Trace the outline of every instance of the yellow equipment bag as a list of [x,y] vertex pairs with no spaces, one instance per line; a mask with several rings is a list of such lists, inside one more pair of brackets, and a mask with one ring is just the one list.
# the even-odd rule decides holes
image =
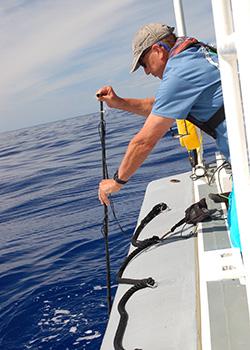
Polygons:
[[195,125],[190,122],[186,120],[176,120],[177,124],[178,131],[180,138],[180,143],[182,147],[186,147],[188,151],[189,150],[193,150],[199,148],[201,144],[196,131]]

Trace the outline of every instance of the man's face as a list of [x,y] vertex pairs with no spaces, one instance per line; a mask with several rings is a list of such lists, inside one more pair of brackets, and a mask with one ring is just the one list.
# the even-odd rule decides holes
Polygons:
[[150,74],[161,79],[162,79],[163,74],[168,58],[168,52],[163,48],[156,44],[154,44],[151,48],[145,51],[145,52],[142,56],[139,62],[142,67],[144,68],[145,74],[149,75]]

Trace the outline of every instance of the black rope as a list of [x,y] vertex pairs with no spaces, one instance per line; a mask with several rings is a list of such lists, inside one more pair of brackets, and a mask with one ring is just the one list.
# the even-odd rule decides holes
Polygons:
[[135,246],[140,246],[141,241],[139,241],[137,240],[139,235],[143,229],[152,219],[158,215],[163,211],[167,209],[169,207],[164,203],[160,203],[153,207],[153,208],[141,222],[137,229],[136,230],[132,239],[132,244]]
[[[149,247],[158,243],[162,242],[165,235],[160,239],[157,235],[139,242],[138,237],[146,225],[163,211],[169,208],[165,203],[159,203],[151,210],[141,222],[136,230],[132,239],[132,243],[136,248],[125,260],[121,266],[117,275],[116,280],[118,283],[127,284],[132,284],[133,286],[123,296],[118,304],[118,311],[120,315],[120,319],[114,340],[114,344],[115,350],[125,350],[122,343],[128,320],[128,315],[125,308],[127,302],[135,292],[143,288],[149,287],[153,287],[155,283],[154,279],[151,277],[143,279],[139,279],[123,278],[122,276],[129,262],[137,256],[140,252]],[[186,223],[196,225],[197,223],[206,219],[212,219],[211,214],[207,207],[205,197],[198,202],[186,209],[184,218],[171,228],[167,234],[174,232],[177,227]],[[190,235],[182,238],[188,238],[192,236]]]
[[128,314],[125,307],[128,301],[134,293],[144,288],[149,287],[153,287],[155,283],[154,279],[151,277],[143,279],[139,279],[123,278],[122,275],[130,261],[142,251],[147,248],[153,245],[162,242],[160,238],[156,236],[146,239],[142,241],[138,241],[139,235],[144,228],[149,222],[163,211],[169,207],[164,203],[160,203],[155,206],[147,215],[141,222],[136,230],[132,240],[132,244],[137,247],[125,260],[121,266],[117,275],[116,280],[118,283],[125,284],[132,284],[133,286],[125,293],[121,299],[118,304],[118,311],[120,315],[120,319],[114,340],[114,346],[115,350],[125,350],[122,344],[124,336],[128,321]]
[[135,284],[139,282],[140,280],[138,279],[122,278],[122,275],[130,261],[142,251],[147,248],[154,244],[156,244],[160,242],[161,241],[158,236],[153,236],[153,237],[140,242],[140,246],[127,256],[120,268],[118,273],[116,279],[117,282],[123,284]]
[[122,344],[125,328],[124,330],[124,325],[126,325],[128,321],[128,314],[125,308],[125,306],[127,302],[134,293],[144,288],[155,285],[155,281],[151,278],[147,278],[147,279],[140,280],[137,284],[130,288],[124,295],[120,301],[118,305],[118,311],[121,317],[120,316],[120,321],[118,326],[114,340],[114,344],[115,350],[125,350],[125,349]]
[[[130,240],[132,239],[126,233],[120,224],[115,212],[115,208],[112,196],[109,194],[110,207],[114,218],[121,232]],[[104,138],[106,134],[106,123],[104,119],[104,118],[102,119],[104,120],[100,122],[98,126],[99,135],[101,142],[102,146],[106,147],[105,146],[105,139],[103,139],[102,133],[104,134]],[[103,165],[104,167],[105,165],[105,178],[108,179],[109,177],[107,164],[106,159],[106,153],[105,156],[105,161]],[[103,114],[101,115],[103,116]],[[103,112],[104,114],[104,111]],[[103,132],[102,131],[103,129]]]
[[[108,310],[109,315],[111,311],[112,302],[111,304],[111,287],[110,266],[109,246],[108,237],[108,208],[106,204],[104,204],[104,217],[103,222],[102,233],[104,237],[105,242],[106,262],[106,267],[107,289],[107,294]],[[101,100],[100,104],[101,120],[99,125],[100,127],[100,132],[102,151],[102,163],[103,175],[103,179],[107,179],[108,178],[106,161],[106,149],[105,145],[106,125],[104,120],[104,116],[103,103]]]

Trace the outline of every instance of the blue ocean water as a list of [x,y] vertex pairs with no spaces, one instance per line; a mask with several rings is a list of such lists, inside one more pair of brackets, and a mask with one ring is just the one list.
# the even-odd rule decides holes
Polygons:
[[[0,134],[0,221],[1,225],[0,240],[1,247],[0,266],[0,350],[48,349],[59,350],[84,349],[99,350],[108,320],[105,251],[104,240],[101,231],[103,216],[103,209],[97,197],[98,184],[102,177],[101,146],[98,131],[100,116],[99,112],[92,114],[20,130]],[[179,146],[179,142],[168,134],[160,141],[148,159],[121,191],[113,196],[116,214],[124,230],[131,236],[134,230],[147,183],[152,180],[189,170],[190,166],[186,150]],[[109,111],[105,116],[107,129],[106,142],[109,173],[113,174],[120,163],[129,141],[142,126],[144,118],[117,111]],[[127,254],[129,241],[121,232],[109,210],[109,236],[112,290],[114,296],[116,288],[115,277],[123,260]],[[205,137],[206,149],[205,157],[209,161],[213,159],[214,143]]]

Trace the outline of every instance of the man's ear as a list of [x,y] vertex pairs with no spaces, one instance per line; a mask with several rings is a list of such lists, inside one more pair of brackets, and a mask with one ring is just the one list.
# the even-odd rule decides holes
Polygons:
[[164,51],[163,47],[162,47],[156,43],[156,44],[153,45],[152,48],[153,51],[159,54],[159,58],[160,56],[161,60],[164,56]]
[[153,50],[159,52],[157,51],[161,50],[160,44],[159,46],[156,42],[156,44],[153,44],[152,47]]

